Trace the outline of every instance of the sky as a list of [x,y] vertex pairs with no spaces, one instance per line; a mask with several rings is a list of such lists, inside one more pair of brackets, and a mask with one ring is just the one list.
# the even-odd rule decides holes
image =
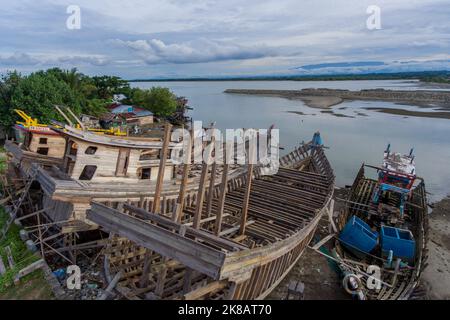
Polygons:
[[38,0],[0,0],[0,74],[10,70],[17,70],[25,74],[50,67],[73,68],[90,75],[116,75],[127,79],[158,78],[248,76],[260,75],[296,75],[439,70],[450,70],[450,0],[390,0],[386,1],[368,0],[227,0],[131,0],[125,1],[107,0]]

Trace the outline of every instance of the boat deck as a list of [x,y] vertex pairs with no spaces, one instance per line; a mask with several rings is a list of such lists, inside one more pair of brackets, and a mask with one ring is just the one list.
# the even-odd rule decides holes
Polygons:
[[[367,254],[363,256],[359,255],[356,257],[354,253],[346,250],[337,239],[337,253],[342,259],[341,267],[350,272],[364,274],[368,265],[378,265],[381,269],[381,280],[383,283],[380,290],[372,290],[368,289],[366,292],[368,299],[375,299],[383,300],[408,299],[411,295],[418,284],[418,280],[423,269],[426,258],[424,251],[426,247],[427,227],[428,222],[425,185],[422,180],[413,190],[411,198],[405,203],[405,221],[402,223],[408,227],[405,227],[413,232],[416,243],[415,263],[407,268],[385,268],[386,260],[377,254]],[[355,180],[350,193],[345,214],[340,217],[338,224],[341,231],[349,219],[353,214],[366,221],[368,214],[378,215],[378,206],[372,203],[372,196],[378,184],[376,180],[364,177],[364,164]],[[393,197],[388,199],[387,206],[398,207],[399,203],[398,199]],[[369,278],[364,275],[362,279],[363,283]]]
[[[260,175],[256,171],[249,190],[245,173],[228,181],[223,210],[220,208],[219,195],[215,194],[208,209],[208,196],[204,198],[201,213],[197,209],[198,202],[194,200],[183,208],[180,221],[175,220],[171,211],[157,214],[151,212],[149,204],[133,205],[127,204],[113,208],[94,202],[86,217],[97,224],[105,231],[114,234],[107,252],[107,274],[121,274],[120,290],[125,290],[127,298],[143,297],[147,294],[165,299],[204,299],[252,299],[265,297],[285,276],[300,257],[313,235],[319,221],[328,208],[334,188],[334,176],[321,148],[313,148],[309,145],[303,149],[303,157],[297,149],[279,162],[286,164],[273,175]],[[249,195],[248,212],[242,214],[247,191]]]

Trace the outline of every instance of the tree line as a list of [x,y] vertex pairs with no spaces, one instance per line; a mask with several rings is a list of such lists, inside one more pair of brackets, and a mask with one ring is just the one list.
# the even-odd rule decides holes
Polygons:
[[38,119],[42,123],[48,123],[52,120],[64,121],[63,117],[55,110],[54,105],[68,106],[77,115],[82,113],[95,116],[99,116],[108,111],[106,107],[112,103],[114,95],[121,94],[127,97],[121,103],[139,106],[152,112],[157,116],[163,118],[171,115],[177,110],[177,102],[176,97],[168,88],[156,87],[149,89],[131,88],[128,81],[115,76],[89,76],[79,72],[75,69],[65,70],[57,68],[34,72],[28,75],[23,75],[16,71],[11,71],[1,76],[0,83],[0,127],[9,128],[18,118],[13,109],[21,109],[31,116]]

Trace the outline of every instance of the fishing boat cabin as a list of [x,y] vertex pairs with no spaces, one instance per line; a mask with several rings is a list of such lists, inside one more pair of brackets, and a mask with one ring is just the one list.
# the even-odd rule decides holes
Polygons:
[[[346,205],[346,209],[340,217],[338,222],[339,234],[335,247],[338,263],[344,274],[343,284],[347,291],[359,299],[406,299],[413,295],[415,289],[418,285],[420,276],[425,264],[426,257],[427,217],[427,203],[424,179],[416,177],[413,150],[408,154],[392,153],[389,145],[384,154],[382,166],[363,165],[360,170],[351,189]],[[378,278],[371,284],[368,278],[368,265],[374,270],[378,268]],[[374,179],[366,176],[366,168],[376,170],[378,178]]]
[[39,163],[40,165],[47,166],[58,165],[62,163],[66,142],[65,138],[49,127],[40,125],[36,126],[29,126],[22,124],[16,124],[14,127],[14,131],[15,135],[14,140],[5,140],[5,149],[10,158],[11,162],[13,163],[24,172],[28,171],[32,163]]

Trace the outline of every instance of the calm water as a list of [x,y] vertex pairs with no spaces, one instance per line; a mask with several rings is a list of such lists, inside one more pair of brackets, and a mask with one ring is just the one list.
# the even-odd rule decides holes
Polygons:
[[[226,82],[149,82],[132,84],[144,88],[159,86],[169,87],[176,95],[188,97],[189,105],[194,108],[189,114],[195,120],[201,120],[206,124],[216,120],[216,126],[221,129],[246,127],[267,128],[273,124],[280,129],[280,141],[286,152],[302,141],[309,141],[315,131],[320,131],[325,144],[329,147],[327,154],[337,176],[337,185],[342,186],[351,184],[362,162],[379,166],[386,146],[390,142],[393,151],[408,153],[411,147],[415,148],[417,174],[425,178],[428,190],[431,194],[431,200],[438,200],[450,193],[450,120],[444,119],[409,117],[385,114],[363,109],[369,107],[398,108],[419,109],[412,106],[399,106],[392,103],[360,101],[346,102],[334,107],[333,111],[340,116],[324,113],[320,110],[307,107],[302,102],[280,98],[224,94],[226,88],[267,89],[337,88],[355,90],[381,88],[400,90],[425,89],[416,82],[390,81],[343,81],[309,82],[283,81],[232,81]],[[289,111],[305,113],[300,115]]]

